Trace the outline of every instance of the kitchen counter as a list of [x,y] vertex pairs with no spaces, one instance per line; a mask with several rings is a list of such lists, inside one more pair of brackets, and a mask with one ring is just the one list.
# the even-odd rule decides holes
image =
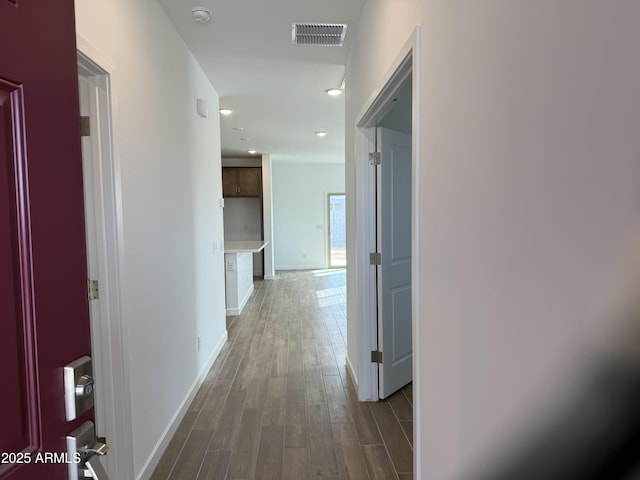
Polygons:
[[253,280],[253,253],[256,253],[264,249],[268,242],[261,240],[255,241],[225,241],[224,245],[225,263],[226,305],[226,315],[239,315],[246,304],[250,296],[254,289]]
[[268,242],[261,240],[257,240],[253,241],[224,241],[224,253],[241,253],[245,252],[250,253],[256,253],[264,249]]

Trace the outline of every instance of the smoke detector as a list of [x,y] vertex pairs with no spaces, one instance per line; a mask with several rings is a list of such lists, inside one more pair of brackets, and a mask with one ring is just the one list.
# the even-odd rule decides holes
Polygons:
[[211,10],[205,7],[199,6],[192,8],[192,17],[195,22],[204,24],[209,22],[211,18],[212,14]]
[[297,45],[322,46],[343,46],[346,34],[347,24],[302,23],[300,22],[294,22],[292,25],[292,44]]

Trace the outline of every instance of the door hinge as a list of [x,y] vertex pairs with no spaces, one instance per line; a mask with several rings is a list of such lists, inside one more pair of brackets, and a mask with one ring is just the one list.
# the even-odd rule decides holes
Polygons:
[[370,253],[370,265],[381,265],[381,253],[377,252],[373,252],[375,253]]
[[381,163],[381,152],[372,152],[370,153],[369,154],[369,163],[371,166],[380,165]]
[[382,352],[377,350],[375,351],[371,351],[371,362],[373,363],[382,364]]
[[99,285],[98,280],[89,280],[88,283],[88,295],[90,300],[100,299],[99,298]]
[[90,117],[88,116],[81,116],[80,119],[80,129],[81,137],[83,137],[90,136],[91,132],[90,131]]

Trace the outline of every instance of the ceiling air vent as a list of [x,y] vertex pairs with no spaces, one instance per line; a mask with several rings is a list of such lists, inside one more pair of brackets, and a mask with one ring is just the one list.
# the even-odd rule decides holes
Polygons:
[[322,46],[342,46],[344,42],[347,26],[347,24],[330,24],[308,23],[292,23],[292,44],[297,45]]

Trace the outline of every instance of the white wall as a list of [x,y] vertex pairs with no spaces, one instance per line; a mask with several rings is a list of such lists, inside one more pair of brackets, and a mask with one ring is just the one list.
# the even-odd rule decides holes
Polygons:
[[261,240],[262,235],[261,226],[261,203],[259,198],[225,197],[224,218],[224,235],[226,240]]
[[[346,181],[348,196],[348,260],[352,266],[355,255],[355,199],[354,122],[369,97],[380,87],[401,47],[417,25],[421,25],[420,84],[422,99],[419,136],[421,145],[418,208],[420,291],[416,292],[421,332],[416,360],[421,372],[416,382],[419,441],[415,455],[423,465],[416,478],[456,479],[502,448],[521,427],[544,413],[543,405],[565,392],[592,347],[591,327],[605,327],[608,320],[601,305],[603,279],[640,219],[640,144],[637,139],[640,122],[640,65],[637,61],[639,2],[615,1],[409,0],[369,0],[365,5],[346,70]],[[348,275],[349,359],[357,364],[357,288],[354,269]]]
[[[148,478],[161,452],[163,436],[170,427],[226,338],[223,253],[213,253],[213,244],[223,240],[222,210],[217,206],[217,198],[221,197],[221,177],[218,96],[158,4],[151,0],[75,0],[79,43],[111,72],[115,153],[119,176],[121,243],[122,316],[125,328],[131,396],[133,464],[135,478]],[[212,114],[205,120],[196,114],[196,98],[204,98]],[[201,336],[201,351],[197,351],[197,335]]]
[[328,264],[328,232],[327,193],[344,193],[344,166],[340,164],[305,164],[283,163],[275,161],[272,164],[274,254],[275,270],[327,268]]
[[[226,197],[224,211],[224,237],[225,241],[229,241],[262,240],[263,235],[262,228],[262,207],[260,198]],[[263,271],[262,264],[263,252],[253,253],[253,276],[263,276]]]

